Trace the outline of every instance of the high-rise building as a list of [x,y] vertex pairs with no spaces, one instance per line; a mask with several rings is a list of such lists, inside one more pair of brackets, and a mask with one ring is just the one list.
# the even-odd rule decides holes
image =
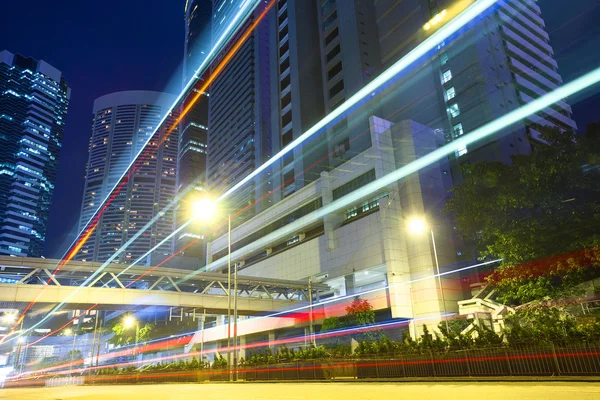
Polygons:
[[[349,0],[343,1],[327,0],[318,3],[319,50],[322,63],[321,73],[324,84],[322,93],[326,106],[326,113],[331,112],[371,81],[381,70],[381,60],[373,4],[373,0]],[[327,131],[328,143],[329,165],[334,168],[349,158],[363,151],[371,146],[368,119],[374,112],[372,104],[364,104],[363,111],[347,115],[334,123]]]
[[[229,246],[234,252],[245,247],[246,253],[236,253],[232,262],[241,268],[244,275],[292,279],[321,279],[333,289],[336,295],[352,295],[364,292],[370,297],[378,287],[382,294],[373,297],[374,307],[382,313],[387,309],[391,317],[412,318],[457,311],[457,301],[470,294],[458,275],[427,279],[438,271],[451,271],[471,261],[462,242],[456,238],[451,219],[443,210],[448,190],[461,180],[461,166],[465,163],[489,161],[509,162],[512,155],[529,153],[538,144],[541,125],[575,130],[569,105],[563,100],[471,148],[458,149],[449,159],[443,159],[373,193],[360,193],[360,188],[430,153],[441,146],[488,123],[557,88],[562,82],[539,8],[535,0],[498,0],[492,8],[479,16],[458,34],[441,43],[415,66],[410,68],[319,135],[327,137],[329,154],[320,178],[307,185],[284,189],[285,198],[231,230],[232,244],[224,234],[210,243],[208,256],[215,269],[225,268]],[[331,112],[375,77],[419,45],[473,2],[436,0],[314,0],[318,25],[322,89],[321,95],[326,112]],[[273,129],[283,136],[295,117],[293,113],[277,126],[277,118],[287,114],[285,108],[297,106],[300,97],[294,97],[293,42],[279,39],[275,77],[271,87],[279,87],[281,100],[288,94],[283,79],[292,80],[291,105],[282,101],[279,114],[273,111]],[[291,0],[277,2],[277,30],[283,38],[292,34]],[[350,193],[356,194],[351,205],[309,221],[303,218]],[[407,228],[408,222],[415,217],[429,219],[431,231],[419,236]],[[284,227],[289,228],[278,236],[274,234]]]
[[[500,0],[487,12],[481,15],[468,30],[442,44],[434,57],[416,71],[403,78],[392,88],[398,91],[383,107],[385,114],[396,112],[395,120],[410,118],[442,132],[447,142],[468,133],[493,120],[534,100],[561,85],[562,81],[539,7],[535,0]],[[375,3],[377,25],[384,68],[389,66],[439,29],[464,8],[465,4],[444,0],[409,0],[395,8],[392,0],[383,0]],[[471,148],[458,149],[455,155],[456,165],[466,162],[495,161],[509,162],[512,155],[526,154],[538,143],[540,126],[553,126],[562,129],[577,129],[571,117],[571,108],[565,101],[559,102],[482,143],[478,143]],[[443,22],[436,24],[427,23],[435,18]]]
[[[323,99],[320,95],[323,90],[323,81],[321,75],[321,58],[315,51],[319,45],[317,9],[315,2],[299,0],[280,0],[270,14],[271,23],[270,41],[275,44],[270,49],[272,59],[277,61],[271,76],[272,92],[276,94],[271,100],[273,153],[277,152],[296,139],[325,115],[325,107]],[[320,135],[296,148],[273,167],[273,202],[277,202],[317,179],[328,164],[326,135]]]
[[[177,145],[178,139],[177,130],[165,138],[166,130],[161,128],[152,138],[143,158],[126,184],[115,196],[111,203],[102,214],[96,228],[76,257],[80,260],[101,262],[107,260],[112,255],[147,223],[155,217],[160,218],[113,262],[129,263],[135,261],[172,232],[174,217],[174,207],[159,215],[164,208],[174,200],[176,192]],[[93,120],[80,221],[80,230],[84,229],[110,191],[151,136],[175,100],[174,95],[149,91],[126,91],[105,95],[95,100],[93,108]],[[166,243],[155,251],[160,255],[170,254],[172,249],[171,243]],[[171,126],[176,116],[170,115],[163,126]]]
[[[208,109],[209,94],[203,89],[205,79],[199,79],[184,101],[182,107],[187,107],[201,90],[201,95],[182,119],[179,135],[179,144],[177,178],[177,192],[180,197],[177,208],[176,217],[176,223],[178,227],[184,224],[191,216],[191,207],[197,195],[205,190],[207,153]],[[185,14],[185,35],[183,75],[185,86],[193,77],[195,72],[205,59],[210,47],[211,7],[209,1],[191,0],[186,3]],[[205,261],[205,243],[203,239],[205,227],[197,225],[189,225],[175,237],[175,251],[181,250],[181,255],[199,259],[202,266]]]
[[53,193],[63,136],[64,127],[70,95],[70,89],[60,71],[44,61],[13,54],[5,50],[0,53],[0,255],[6,255],[38,257],[42,255],[46,237],[48,217]]
[[[270,24],[268,18],[259,23],[230,60],[220,74],[214,78],[210,88],[208,145],[209,152],[207,176],[209,190],[215,194],[223,193],[248,175],[270,157],[272,152],[271,123],[271,114],[269,108],[272,96],[271,90],[274,62],[270,57]],[[228,208],[238,211],[245,210],[240,218],[246,218],[268,206],[270,199],[257,202],[272,191],[271,171],[266,173],[249,182],[228,198]],[[219,0],[213,2],[213,15],[212,32],[213,42],[223,32],[223,28],[238,10],[243,1]],[[266,5],[261,3],[244,23],[237,34],[224,49],[213,65],[213,71],[222,55],[229,51],[239,37],[256,19]]]

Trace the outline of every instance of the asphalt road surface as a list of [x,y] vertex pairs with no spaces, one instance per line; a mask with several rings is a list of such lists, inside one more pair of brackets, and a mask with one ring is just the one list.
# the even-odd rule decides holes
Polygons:
[[110,400],[167,399],[187,400],[210,399],[222,400],[229,399],[268,400],[314,400],[318,399],[339,400],[369,399],[376,400],[416,399],[420,400],[433,399],[437,400],[468,399],[495,400],[539,399],[550,400],[557,399],[600,400],[600,383],[556,382],[448,383],[335,383],[279,383],[195,384],[128,385],[100,386],[78,386],[26,389],[0,389],[0,399],[38,400],[81,399],[87,400],[106,399]]

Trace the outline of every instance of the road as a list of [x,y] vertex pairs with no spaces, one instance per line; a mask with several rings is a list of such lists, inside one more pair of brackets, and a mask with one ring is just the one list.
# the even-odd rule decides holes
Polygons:
[[337,383],[279,383],[193,384],[133,385],[61,387],[29,389],[8,389],[0,390],[0,399],[39,400],[61,400],[76,399],[89,400],[104,399],[117,400],[124,399],[128,400],[173,399],[182,400],[203,398],[208,399],[289,400],[314,400],[318,399],[339,400],[367,399],[371,400],[409,398],[422,400],[431,399],[458,400],[471,399],[500,400],[535,399],[553,400],[557,399],[600,400],[600,383],[556,382],[456,383]]

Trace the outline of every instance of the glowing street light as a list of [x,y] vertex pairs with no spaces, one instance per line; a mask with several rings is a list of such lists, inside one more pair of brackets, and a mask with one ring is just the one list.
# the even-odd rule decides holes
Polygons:
[[217,212],[217,206],[216,202],[210,199],[206,198],[202,198],[195,201],[192,205],[192,212],[193,218],[205,221],[209,221],[215,219]]
[[136,331],[136,337],[135,341],[134,354],[138,353],[137,352],[138,343],[139,339],[139,325],[137,320],[134,316],[130,315],[129,315],[124,318],[123,322],[123,326],[125,329],[129,329],[135,327]]
[[407,226],[409,230],[412,234],[421,234],[427,230],[428,229],[428,225],[425,219],[420,217],[416,217],[412,218],[408,221]]
[[3,317],[3,321],[10,324],[16,322],[17,317],[15,313],[6,313]]
[[137,322],[134,316],[128,315],[130,316],[125,317],[123,321],[123,324],[124,328],[128,329],[133,327],[135,326]]
[[[233,365],[231,359],[232,354],[231,349],[231,316],[232,312],[231,279],[231,214],[228,212],[228,254],[227,252],[228,266],[227,294],[228,300],[227,329],[227,358],[230,376],[230,380],[237,380],[237,289],[237,263],[234,267],[234,282],[233,313],[234,321],[233,334],[234,338]],[[216,220],[218,213],[218,209],[217,202],[209,198],[202,198],[195,201],[192,206],[192,210],[193,219],[207,221]],[[232,368],[236,368],[234,376]]]
[[411,217],[407,223],[407,227],[410,232],[415,235],[424,234],[429,228],[431,237],[434,256],[436,267],[436,271],[441,298],[443,304],[443,308],[445,316],[444,319],[447,331],[449,331],[449,327],[447,319],[447,311],[444,293],[441,280],[438,256],[434,232],[432,228],[429,225],[424,217]]
[[64,334],[67,336],[71,336],[69,335],[73,334],[73,330],[69,328],[67,328],[64,332]]

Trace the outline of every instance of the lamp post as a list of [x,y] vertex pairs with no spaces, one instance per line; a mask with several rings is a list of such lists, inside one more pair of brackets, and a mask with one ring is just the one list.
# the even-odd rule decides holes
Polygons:
[[137,358],[137,350],[139,338],[139,322],[134,316],[130,315],[124,319],[123,324],[124,328],[127,329],[134,327],[135,327],[136,331],[135,332],[135,341],[134,354]]
[[[231,213],[228,213],[228,230],[227,275],[227,301],[228,305],[227,316],[227,361],[229,372],[229,381],[233,380],[232,358],[231,347],[231,310],[232,312],[231,282]],[[215,201],[207,198],[203,198],[194,202],[192,212],[194,218],[206,221],[213,219],[217,213],[217,206]],[[237,269],[236,267],[234,281],[234,325],[234,340],[237,344]],[[233,362],[236,363],[236,353],[234,353]]]
[[71,329],[72,328],[67,328],[65,331],[65,335],[68,336],[73,335],[73,340],[72,345],[71,354],[70,373],[71,373],[73,367],[74,359],[74,353],[76,341],[76,332]]
[[429,227],[425,219],[416,217],[418,218],[413,218],[408,221],[408,227],[412,234],[420,234],[424,232],[429,229],[430,232],[436,268],[436,273],[440,292],[440,296],[442,301],[444,314],[444,320],[446,328],[449,333],[449,327],[447,319],[447,311],[444,293],[440,273],[439,263],[436,244],[434,230],[430,227]]

